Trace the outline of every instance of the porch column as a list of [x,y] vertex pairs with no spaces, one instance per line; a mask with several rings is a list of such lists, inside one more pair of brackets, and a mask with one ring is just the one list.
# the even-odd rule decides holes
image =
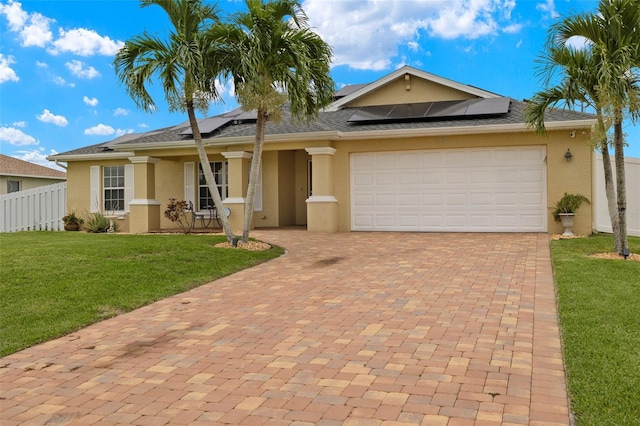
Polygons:
[[135,157],[129,157],[129,161],[134,164],[134,199],[130,201],[129,231],[132,233],[145,233],[154,230],[160,230],[160,201],[155,199],[155,165],[160,159],[147,156],[139,156]]
[[222,203],[231,210],[231,215],[229,218],[231,228],[234,232],[243,230],[244,216],[245,212],[246,194],[249,177],[250,160],[252,157],[252,153],[241,151],[235,152],[222,152],[221,154],[227,159],[228,165],[228,192],[227,197]]
[[307,206],[307,228],[310,231],[329,232],[337,232],[337,200],[334,195],[333,168],[333,159],[336,149],[329,147],[313,147],[304,149],[312,156],[312,195],[306,200]]

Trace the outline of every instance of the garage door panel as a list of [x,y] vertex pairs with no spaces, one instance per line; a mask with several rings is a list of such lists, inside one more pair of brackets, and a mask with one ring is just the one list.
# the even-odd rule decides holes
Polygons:
[[382,186],[386,185],[389,186],[397,184],[395,183],[396,175],[393,173],[385,172],[384,173],[380,173],[375,176],[375,180],[374,181],[376,186]]
[[446,183],[449,184],[464,184],[469,181],[468,180],[465,172],[463,171],[447,171],[446,174]]
[[432,171],[423,171],[421,174],[422,179],[421,180],[422,183],[428,185],[440,185],[442,182],[442,175],[440,172]]
[[401,206],[406,207],[411,206],[416,207],[420,206],[420,198],[419,194],[402,194],[398,195],[398,205]]
[[354,207],[358,210],[362,210],[362,208],[372,208],[374,205],[374,198],[372,194],[361,194],[356,196],[355,196],[353,200]]
[[546,232],[546,171],[544,147],[514,148],[461,149],[353,154],[351,163],[352,187],[352,230],[370,230],[502,232],[521,231]]

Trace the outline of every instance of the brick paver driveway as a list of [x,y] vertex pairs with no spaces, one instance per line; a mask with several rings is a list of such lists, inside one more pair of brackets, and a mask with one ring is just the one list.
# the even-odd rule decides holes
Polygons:
[[294,230],[255,231],[252,235],[287,248],[286,256],[82,330],[62,338],[1,359],[1,424],[119,424],[142,425],[185,424],[356,424],[494,425],[503,424],[570,424],[547,238],[546,234],[438,234],[356,233],[320,234]]

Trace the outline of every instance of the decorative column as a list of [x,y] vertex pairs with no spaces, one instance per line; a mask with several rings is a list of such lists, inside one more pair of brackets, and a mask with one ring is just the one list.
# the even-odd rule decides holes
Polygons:
[[252,158],[252,153],[241,151],[235,152],[222,152],[221,154],[227,159],[228,165],[228,196],[222,203],[231,210],[231,215],[229,218],[231,228],[234,232],[243,230],[247,187],[249,178],[250,159]]
[[329,147],[313,147],[304,149],[312,156],[312,195],[306,200],[307,206],[307,228],[310,231],[329,232],[337,232],[337,200],[334,195],[333,168],[333,159],[336,149]]
[[134,167],[134,174],[135,178],[134,187],[134,199],[129,202],[130,209],[129,226],[130,233],[146,233],[150,231],[160,229],[160,201],[155,199],[155,165],[160,159],[147,156],[128,157]]

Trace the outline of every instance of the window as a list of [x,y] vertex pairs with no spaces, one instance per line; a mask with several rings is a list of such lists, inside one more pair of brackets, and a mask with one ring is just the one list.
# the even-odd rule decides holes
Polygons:
[[[211,162],[210,164],[222,200],[228,197],[228,177],[227,162]],[[198,177],[198,191],[199,197],[198,205],[200,210],[206,209],[209,206],[214,206],[213,199],[207,185],[206,180],[200,163],[198,169],[199,170]]]
[[21,182],[16,180],[8,180],[7,183],[7,193],[11,193],[20,191],[21,189]]
[[111,211],[125,211],[125,167],[121,165],[119,166],[105,166],[103,170],[104,210],[108,212]]

